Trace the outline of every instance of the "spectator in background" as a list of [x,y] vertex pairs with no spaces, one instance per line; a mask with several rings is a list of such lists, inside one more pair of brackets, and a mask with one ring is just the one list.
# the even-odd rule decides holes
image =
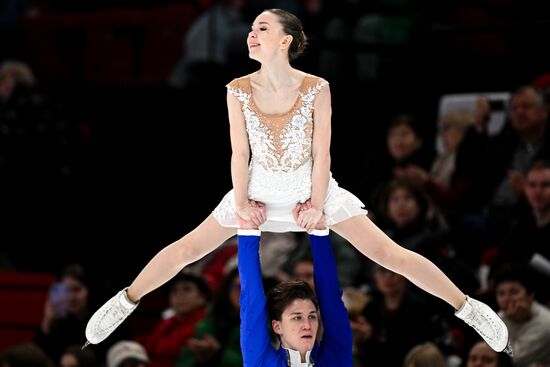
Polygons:
[[[477,181],[482,165],[483,159],[476,157],[472,151],[472,145],[476,146],[480,144],[475,138],[475,131],[476,119],[475,113],[466,110],[448,111],[441,119],[440,133],[443,149],[433,162],[429,171],[417,166],[411,166],[406,170],[406,174],[420,179],[433,201],[441,208],[445,210],[445,215],[452,223],[456,223],[462,216],[472,213],[481,213],[482,205]],[[467,138],[465,144],[461,143]]]
[[457,256],[474,268],[478,267],[481,254],[487,247],[485,220],[483,214],[485,200],[481,179],[488,163],[482,153],[485,148],[486,140],[478,135],[478,117],[476,113],[465,110],[447,112],[441,119],[441,127],[440,134],[444,150],[435,159],[429,172],[419,166],[411,166],[406,169],[406,174],[421,181],[427,193],[431,199],[441,210],[449,224],[452,238],[456,245]]
[[544,303],[550,302],[550,292],[543,285],[547,283],[550,277],[550,162],[544,161],[537,161],[532,165],[527,174],[525,188],[526,203],[518,207],[516,218],[512,226],[507,232],[499,254],[492,265],[495,269],[502,263],[512,262],[529,263],[538,273],[536,279],[541,286],[538,290],[538,299]]
[[107,367],[150,367],[150,362],[149,357],[144,347],[140,344],[138,342],[126,340],[122,340],[113,345],[107,352]]
[[[22,184],[28,187],[29,183],[23,180],[28,179],[40,179],[42,187],[53,182],[50,180],[70,174],[70,158],[67,153],[70,130],[64,115],[62,106],[40,89],[31,67],[26,63],[15,60],[6,60],[0,66],[0,132],[0,170],[15,176],[11,180],[19,178],[21,182],[17,181],[12,184]],[[36,190],[36,185],[31,186]]]
[[24,343],[18,344],[9,347],[0,353],[0,367],[52,367],[56,366],[40,347],[32,343]]
[[[85,330],[86,322],[90,315],[90,310],[93,305],[94,289],[91,277],[87,270],[80,264],[75,263],[65,266],[59,283],[53,283],[49,296],[44,305],[44,313],[40,328],[37,333],[35,339],[36,344],[40,346],[53,361],[60,361],[61,356],[68,347],[82,344],[82,334]],[[128,334],[127,328],[123,328],[111,337],[105,346],[98,346],[94,351],[98,360],[104,359],[106,350],[112,343]]]
[[313,268],[314,270],[313,257],[310,255],[306,255],[298,259],[294,264],[292,274],[292,278],[296,280],[302,280],[306,282],[313,289],[315,289],[314,283],[314,279]]
[[447,363],[443,354],[436,345],[430,342],[427,342],[413,347],[407,354],[404,359],[403,367],[447,367]]
[[[44,233],[63,222],[65,233],[73,228],[71,220],[75,220],[72,205],[77,205],[71,191],[77,154],[79,138],[75,125],[70,123],[63,103],[55,98],[53,94],[41,89],[29,64],[16,60],[6,60],[0,66],[0,178],[0,191],[4,192],[0,217],[3,229],[0,235],[0,242],[9,244],[8,259],[17,270],[42,271],[53,272],[60,268],[65,261],[60,261],[61,257],[51,257],[51,246],[34,246],[33,256],[29,256],[27,243],[39,243],[44,240]],[[52,215],[52,207],[57,207],[56,215]],[[27,227],[33,227],[35,231],[27,231]]]
[[155,327],[151,334],[147,336],[143,339],[143,343],[150,357],[151,363],[151,367],[173,367],[179,355],[182,348],[187,345],[188,340],[194,335],[196,326],[206,315],[206,308],[210,295],[210,291],[205,282],[201,276],[189,273],[179,273],[170,281],[169,290],[169,306],[173,311],[173,316],[159,322]]
[[[356,356],[359,363],[363,366],[400,366],[408,350],[418,344],[431,340],[434,336],[429,326],[431,322],[425,300],[412,292],[407,279],[400,275],[384,268],[377,264],[373,265],[374,289],[363,312],[364,320],[359,327],[354,328],[354,337]],[[403,332],[403,330],[413,331],[415,332]]]
[[512,360],[507,354],[503,353],[498,353],[493,350],[485,341],[479,340],[470,348],[467,359],[467,363],[465,367],[512,367]]
[[243,20],[242,9],[245,0],[222,0],[215,2],[204,11],[195,21],[185,35],[182,55],[171,75],[169,81],[170,85],[177,88],[182,88],[188,85],[201,85],[208,77],[211,81],[213,76],[223,71],[223,76],[229,62],[248,64],[247,50],[245,46],[246,37],[251,25]]
[[240,319],[239,315],[240,309],[240,280],[237,267],[227,273],[215,295],[214,300],[205,318],[197,324],[194,335],[183,349],[174,367],[239,367],[243,365],[240,343]]
[[59,367],[99,367],[94,352],[90,349],[82,349],[80,344],[68,347],[61,356],[59,363]]
[[513,362],[515,367],[528,367],[540,364],[544,366],[550,365],[550,309],[542,305],[535,300],[535,290],[532,270],[524,264],[504,264],[496,271],[494,277],[494,283],[496,291],[496,297],[499,309],[499,314],[509,329],[509,336],[514,352]]
[[[455,247],[446,222],[438,209],[429,199],[421,184],[417,181],[407,177],[403,177],[392,180],[385,189],[381,196],[382,208],[378,211],[381,213],[380,226],[389,237],[406,248],[424,255],[442,269],[458,284],[469,293],[475,292],[479,286],[474,269],[462,260],[454,255]],[[366,270],[372,264],[367,262]]]
[[514,215],[514,207],[523,196],[525,185],[525,174],[534,161],[550,157],[550,131],[546,128],[548,113],[542,93],[537,89],[531,86],[523,86],[514,92],[511,100],[510,125],[505,127],[498,135],[489,139],[487,152],[480,152],[480,157],[487,156],[486,172],[488,176],[486,180],[491,199],[488,204],[488,217],[489,223],[495,232],[508,227]]
[[[433,159],[434,152],[423,143],[423,136],[419,128],[417,121],[410,115],[402,114],[395,117],[390,121],[386,135],[386,149],[381,156],[377,154],[376,157],[373,156],[365,169],[368,174],[364,189],[365,194],[364,196],[367,201],[367,207],[371,208],[375,208],[382,191],[389,181],[395,178],[406,174],[408,168],[413,165],[428,170]],[[375,217],[381,213],[369,213]]]

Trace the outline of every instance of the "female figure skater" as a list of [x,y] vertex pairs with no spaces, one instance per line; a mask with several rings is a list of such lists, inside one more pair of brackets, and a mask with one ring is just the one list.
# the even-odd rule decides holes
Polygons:
[[[416,285],[450,304],[456,310],[456,315],[477,330],[493,349],[501,352],[507,347],[508,335],[506,326],[490,307],[462,293],[443,272],[427,259],[396,244],[366,217],[362,202],[349,192],[339,187],[330,172],[331,98],[327,81],[293,68],[289,62],[304,50],[306,39],[301,23],[294,15],[279,9],[269,9],[258,15],[247,38],[249,56],[261,64],[260,69],[252,74],[236,79],[227,85],[227,102],[232,150],[231,167],[233,188],[215,209],[197,228],[160,251],[143,269],[129,287],[122,290],[103,305],[89,320],[86,330],[87,343],[98,343],[105,339],[135,308],[141,298],[169,280],[185,266],[205,256],[226,240],[236,234],[237,228],[253,228],[265,231],[311,231],[321,222],[353,244],[361,253],[385,267],[406,277]],[[294,221],[294,208],[300,208]]]
[[[241,348],[245,367],[252,366],[333,366],[352,367],[352,334],[347,311],[342,300],[342,291],[339,286],[335,262],[329,239],[329,230],[314,230],[310,237],[314,266],[314,275],[315,293],[305,281],[283,281],[269,291],[266,299],[263,289],[259,254],[260,230],[238,230],[238,265],[241,281]],[[268,321],[280,342],[278,350],[272,346],[269,332],[266,326]],[[319,312],[323,322],[323,337],[320,343],[315,342],[319,324]]]

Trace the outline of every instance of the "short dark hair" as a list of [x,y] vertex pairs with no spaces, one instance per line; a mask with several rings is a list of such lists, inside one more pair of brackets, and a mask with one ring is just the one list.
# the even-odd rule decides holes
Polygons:
[[506,263],[498,267],[495,272],[493,278],[494,282],[494,286],[496,289],[500,283],[507,282],[519,282],[526,290],[530,294],[535,293],[535,281],[534,277],[535,275],[532,269],[529,265],[517,263]]
[[534,161],[530,166],[528,170],[528,172],[534,171],[535,170],[550,169],[550,161],[541,159]]
[[177,283],[186,282],[195,284],[199,292],[204,296],[206,300],[210,300],[211,293],[210,289],[205,281],[202,276],[193,273],[187,272],[180,272],[170,281],[169,290],[171,291]]
[[293,39],[288,51],[290,61],[293,60],[300,56],[304,51],[306,47],[307,43],[307,38],[303,30],[303,26],[301,21],[293,14],[287,11],[282,9],[272,8],[264,11],[272,13],[277,16],[285,34],[290,35],[294,38]]
[[275,320],[280,321],[284,311],[295,299],[310,300],[318,311],[318,301],[312,288],[305,281],[299,280],[293,280],[291,281],[284,281],[279,283],[268,292],[266,301],[267,305],[267,310],[270,320]]
[[531,85],[525,85],[518,87],[512,94],[511,100],[512,100],[518,96],[528,92],[533,92],[535,95],[537,100],[537,104],[541,107],[545,107],[545,97],[542,90],[539,88],[535,86]]

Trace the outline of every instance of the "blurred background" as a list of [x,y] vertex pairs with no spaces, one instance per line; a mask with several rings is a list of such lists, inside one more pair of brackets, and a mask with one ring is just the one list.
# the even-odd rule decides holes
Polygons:
[[[371,1],[246,1],[3,0],[0,10],[1,44],[0,59],[24,61],[34,73],[36,98],[34,110],[26,109],[25,123],[14,127],[8,116],[2,115],[0,157],[2,196],[1,244],[4,263],[17,269],[51,271],[70,258],[101,263],[109,272],[122,257],[131,256],[137,270],[146,258],[199,223],[230,188],[229,162],[230,152],[225,102],[225,84],[235,77],[254,71],[258,64],[247,59],[245,37],[249,25],[262,8],[283,6],[302,17],[311,44],[306,54],[295,66],[326,78],[332,84],[334,104],[333,174],[340,184],[361,196],[361,190],[357,163],[378,150],[390,116],[402,111],[413,111],[421,117],[427,139],[435,137],[439,98],[444,94],[511,90],[548,71],[550,54],[546,45],[549,33],[549,17],[545,2],[502,0],[450,1],[377,0]],[[197,20],[208,15],[197,30],[184,48],[187,32]],[[227,16],[224,12],[233,12],[234,20],[216,20]],[[242,34],[234,30],[244,25]],[[216,12],[218,5],[227,8]]]

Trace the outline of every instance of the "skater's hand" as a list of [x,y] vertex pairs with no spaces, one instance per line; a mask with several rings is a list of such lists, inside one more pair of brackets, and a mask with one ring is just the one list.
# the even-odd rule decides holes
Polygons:
[[218,340],[212,336],[207,334],[200,338],[190,338],[187,345],[195,356],[201,363],[205,363],[217,354],[217,352],[222,348]]
[[298,203],[293,211],[293,216],[295,221],[299,226],[303,228],[310,234],[314,229],[326,229],[326,226],[322,210],[320,210],[312,206],[310,200],[308,200],[304,203]]
[[237,209],[237,221],[239,228],[250,229],[257,229],[262,224],[266,221],[266,213],[265,204],[253,200],[249,200],[247,205],[243,207]]

